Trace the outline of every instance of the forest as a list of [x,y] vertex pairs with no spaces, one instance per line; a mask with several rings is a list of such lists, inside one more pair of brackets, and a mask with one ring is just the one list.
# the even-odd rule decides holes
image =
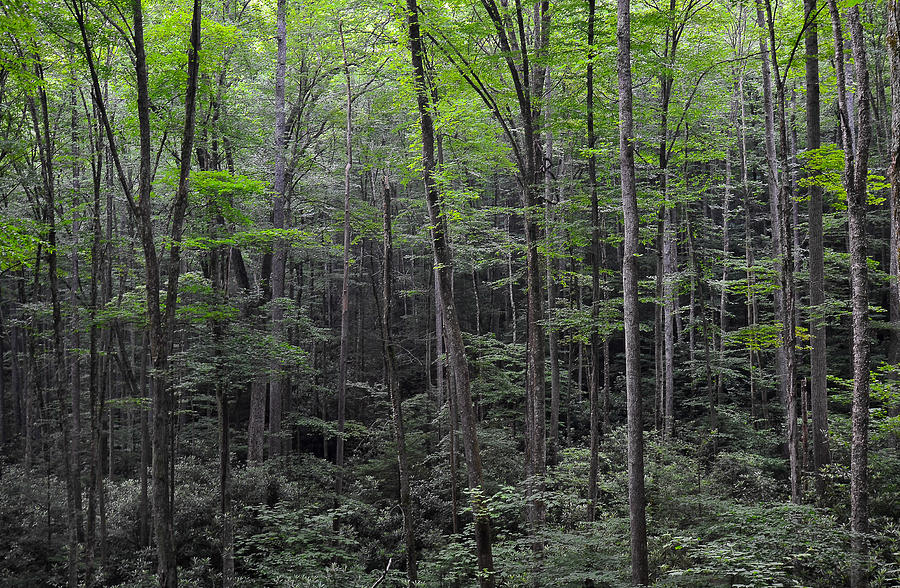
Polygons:
[[900,0],[362,0],[0,0],[0,584],[4,587],[353,587],[900,586]]

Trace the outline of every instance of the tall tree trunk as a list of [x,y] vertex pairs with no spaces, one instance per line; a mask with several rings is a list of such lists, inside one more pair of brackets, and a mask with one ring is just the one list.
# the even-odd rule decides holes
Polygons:
[[[275,195],[273,202],[273,227],[277,230],[285,229],[285,162],[286,136],[285,113],[286,39],[286,0],[278,0],[276,19],[276,45],[277,57],[275,81],[275,119],[274,140],[275,154],[273,188]],[[279,301],[284,295],[285,268],[287,249],[284,239],[276,236],[273,246],[271,284],[272,292],[272,327],[275,338],[280,340],[282,333],[283,309]],[[280,367],[277,363],[273,367],[273,373],[269,381],[269,457],[281,456],[282,450],[281,422],[282,414],[284,381]]]
[[[810,186],[808,190],[809,200],[809,299],[811,316],[809,320],[810,346],[810,400],[813,428],[813,463],[815,470],[815,486],[817,498],[820,502],[824,498],[825,478],[821,470],[830,460],[828,442],[828,412],[826,346],[826,327],[821,308],[825,301],[824,286],[823,194],[820,187]],[[804,0],[804,16],[810,23],[805,37],[807,149],[812,150],[821,148],[819,71],[818,56],[819,51],[816,21],[816,0]]]
[[[232,513],[232,486],[230,452],[230,441],[229,378],[225,375],[227,368],[224,357],[225,323],[217,318],[212,321],[214,351],[215,379],[214,385],[215,389],[218,424],[219,498],[219,513],[221,528],[221,540],[222,580],[223,588],[233,588],[235,583],[234,540]],[[212,276],[213,294],[216,304],[227,304],[227,279],[229,254],[225,247],[218,247],[210,250],[209,263]],[[218,212],[215,223],[223,224],[224,220]]]
[[642,402],[640,387],[640,356],[637,258],[638,254],[639,214],[636,194],[632,100],[630,0],[617,0],[617,64],[619,99],[619,126],[620,176],[624,224],[623,281],[625,347],[628,456],[628,488],[632,585],[646,585],[649,581],[646,518],[645,510],[646,500],[644,484]]
[[[763,106],[765,118],[765,132],[764,137],[767,167],[766,172],[766,179],[770,209],[772,241],[773,252],[776,256],[781,250],[781,236],[777,219],[778,186],[777,163],[775,145],[774,112],[772,93],[772,79],[770,67],[770,59],[768,43],[766,39],[766,21],[763,13],[762,0],[756,0],[757,23],[759,27],[759,42],[763,88]],[[783,350],[779,348],[776,352],[776,366],[780,384],[783,384],[784,366]],[[773,298],[776,316],[781,316],[783,303],[783,293],[780,289],[776,289],[773,294]],[[766,411],[765,402],[763,402],[763,411]]]
[[[776,88],[776,103],[779,128],[779,147],[778,160],[769,160],[770,172],[776,186],[770,186],[770,209],[773,239],[777,259],[776,266],[780,287],[775,293],[776,315],[782,326],[782,341],[778,352],[781,395],[785,408],[785,439],[789,460],[791,498],[794,503],[800,503],[797,415],[796,401],[797,397],[795,308],[791,208],[792,196],[790,186],[784,80],[779,73],[778,59],[771,58],[769,52],[761,45],[765,83],[767,70],[766,64],[772,66]],[[770,0],[765,0],[765,18],[761,3],[757,1],[757,14],[761,26],[766,25],[773,57],[776,47],[773,10]],[[767,158],[774,153],[769,152],[770,139],[767,135]],[[774,135],[770,140],[774,150]],[[771,88],[769,84],[769,100],[771,100]],[[780,165],[781,175],[777,176]]]
[[[658,179],[662,204],[660,208],[662,223],[661,241],[659,245],[662,252],[662,278],[663,294],[662,298],[663,372],[663,438],[672,438],[674,434],[674,398],[675,392],[674,377],[675,326],[677,303],[675,276],[677,269],[675,208],[668,203],[668,161],[669,157],[668,132],[668,112],[674,84],[674,65],[682,28],[671,24],[666,27],[664,52],[662,56],[663,62],[663,72],[660,76],[660,117],[658,153],[659,166]],[[668,13],[673,19],[676,15],[676,0],[669,0]]]
[[58,278],[58,258],[54,169],[53,138],[51,134],[47,97],[44,85],[44,72],[41,58],[35,53],[34,58],[35,76],[41,83],[37,90],[40,107],[36,107],[33,97],[29,96],[27,101],[30,112],[41,165],[41,176],[45,201],[43,205],[48,237],[46,250],[48,278],[51,302],[53,333],[52,343],[53,355],[53,366],[49,373],[49,383],[54,391],[57,403],[58,423],[61,429],[60,448],[66,492],[66,520],[68,536],[67,581],[69,587],[74,588],[78,585],[77,567],[78,557],[78,536],[71,447],[71,417],[67,408],[65,387],[67,383],[63,329]]
[[[71,347],[79,351],[72,354],[70,361],[70,380],[69,387],[72,419],[71,454],[73,477],[72,477],[76,532],[79,544],[84,541],[83,523],[81,433],[81,364],[80,360],[81,338],[81,326],[76,312],[70,325]],[[76,97],[74,87],[71,92],[71,115],[72,165],[72,187],[75,207],[81,207],[81,184],[80,137],[78,131],[78,117]],[[74,243],[71,258],[71,275],[69,283],[69,301],[72,309],[78,309],[78,293],[81,289],[79,273],[79,257],[80,223],[77,218],[72,218],[72,229]],[[4,439],[2,421],[5,413],[0,406],[0,444]],[[0,399],[3,395],[2,376],[0,376]],[[2,358],[2,346],[0,346],[0,358]],[[2,339],[2,328],[0,328],[0,339]]]
[[703,273],[697,259],[690,210],[686,215],[688,254],[691,266],[692,282],[696,281],[703,341],[704,359],[704,366],[708,403],[708,418],[709,440],[711,447],[711,451],[714,456],[717,452],[718,416],[718,400],[712,377],[711,356],[711,328],[707,314],[706,303],[707,295],[704,289]]
[[594,118],[594,69],[593,65],[594,53],[596,6],[596,0],[588,0],[588,57],[586,77],[587,85],[587,146],[589,151],[588,168],[591,202],[591,224],[592,230],[591,257],[592,298],[591,326],[592,375],[590,381],[590,448],[588,521],[594,522],[596,516],[600,437],[599,372],[600,339],[598,331],[600,295],[600,242],[599,209],[597,189]]
[[391,213],[391,188],[385,176],[383,190],[383,234],[384,248],[383,253],[382,332],[385,366],[385,382],[391,400],[395,442],[397,447],[398,464],[400,484],[400,504],[403,515],[404,536],[407,550],[407,575],[410,586],[415,586],[417,581],[417,562],[414,532],[412,518],[409,477],[409,468],[402,411],[402,404],[396,371],[396,356],[392,334],[392,322],[393,300],[392,283],[393,279],[392,266],[393,249],[392,244]]
[[418,19],[418,8],[416,0],[407,0],[407,14],[411,56],[415,79],[415,85],[423,145],[423,177],[432,235],[432,246],[438,278],[437,282],[444,313],[447,344],[455,386],[457,402],[462,424],[464,446],[474,520],[479,580],[482,588],[493,588],[495,584],[494,575],[489,512],[484,501],[482,467],[474,409],[472,402],[468,368],[463,340],[452,292],[451,279],[452,258],[447,240],[447,226],[439,191],[434,176],[436,169],[434,154],[434,130],[428,97],[423,59],[424,52]]
[[[868,284],[866,219],[869,146],[871,141],[870,92],[864,33],[857,4],[847,10],[846,16],[850,31],[857,90],[858,94],[855,115],[856,140],[851,142],[845,130],[845,184],[848,200],[848,243],[851,260],[850,276],[852,319],[852,341],[851,348],[853,372],[851,457],[851,545],[855,556],[851,566],[851,586],[858,587],[868,585],[866,535],[868,531],[868,441],[870,374],[869,346],[867,329],[868,315]],[[834,0],[829,0],[837,47],[840,33],[840,17]],[[840,105],[842,117],[851,118],[850,106],[845,93]],[[838,80],[840,92],[841,81],[846,89],[846,78]],[[836,51],[836,62],[840,61],[842,54]]]
[[[86,525],[86,563],[85,582],[87,586],[93,586],[94,579],[93,575],[96,550],[96,529],[95,525],[99,475],[96,459],[99,453],[99,429],[98,414],[102,401],[99,397],[99,372],[100,358],[99,349],[100,329],[97,324],[97,314],[100,308],[99,292],[102,275],[101,261],[103,257],[101,249],[102,235],[100,194],[104,155],[103,150],[102,132],[98,128],[98,136],[91,143],[92,151],[91,158],[93,189],[90,298],[89,307],[89,376],[88,385],[89,393],[90,459],[88,489],[88,505]],[[142,462],[142,495],[144,508],[140,513],[146,516],[146,463]],[[149,546],[149,542],[142,542],[142,546]],[[142,522],[147,522],[143,515]],[[146,409],[141,412],[146,415]],[[149,532],[145,535],[149,538]]]
[[[754,259],[752,244],[752,202],[748,175],[746,133],[746,109],[744,89],[744,75],[738,78],[738,96],[740,108],[739,143],[739,155],[741,183],[743,196],[744,220],[744,250],[745,254],[746,294],[745,301],[747,325],[754,329],[757,324],[757,310],[755,290]],[[757,380],[754,373],[759,363],[754,361],[755,352],[755,335],[748,343],[747,351],[748,359],[748,376],[749,384],[748,389],[750,400],[752,424],[756,429],[758,419],[767,420],[765,400],[760,401],[760,407],[756,408],[757,388]],[[766,394],[760,388],[761,395]]]
[[[547,302],[547,318],[549,326],[549,360],[551,372],[551,397],[549,442],[547,452],[547,461],[549,465],[556,466],[559,461],[559,419],[560,397],[559,342],[558,330],[555,324],[557,289],[556,278],[554,274],[554,269],[557,265],[555,255],[552,251],[552,228],[554,224],[554,220],[552,200],[550,196],[551,187],[549,182],[544,182],[545,217],[545,237],[547,241],[546,272]],[[546,136],[545,158],[551,168],[553,163],[553,133],[547,129]],[[545,117],[550,118],[550,100],[548,95],[545,102]],[[546,72],[547,85],[550,85],[550,69],[547,65]],[[560,163],[558,175],[562,177],[563,165]]]
[[[887,45],[890,62],[891,106],[890,158],[889,171],[891,185],[890,196],[891,227],[890,232],[890,271],[892,278],[890,285],[890,321],[893,326],[890,335],[889,363],[900,363],[900,324],[900,2],[892,0],[888,3],[888,26]],[[890,409],[892,415],[896,416],[900,410],[900,401],[896,401]],[[900,435],[894,435],[895,448],[900,444]]]
[[350,233],[350,183],[352,164],[352,96],[351,79],[344,38],[342,21],[339,25],[343,58],[343,69],[346,85],[345,118],[345,149],[346,159],[344,173],[343,249],[343,265],[341,299],[341,321],[339,366],[336,464],[337,468],[335,489],[338,496],[342,494],[344,474],[344,440],[345,412],[347,381],[347,366],[349,342],[349,311]]
[[[722,272],[721,277],[722,283],[720,292],[719,309],[719,324],[718,369],[716,385],[716,404],[722,403],[724,399],[725,375],[725,344],[727,323],[728,275],[730,252],[729,227],[732,186],[731,144],[725,149],[725,185],[722,216]],[[733,125],[734,118],[733,99],[730,119]]]

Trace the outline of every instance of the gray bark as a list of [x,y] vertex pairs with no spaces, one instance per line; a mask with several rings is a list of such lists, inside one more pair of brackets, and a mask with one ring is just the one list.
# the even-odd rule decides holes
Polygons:
[[625,346],[628,456],[628,488],[632,585],[646,585],[649,581],[646,518],[646,500],[644,482],[642,404],[640,385],[640,357],[637,259],[638,251],[639,215],[636,195],[633,132],[630,15],[630,0],[617,0],[617,62],[619,101],[619,122],[620,176],[624,220],[623,282]]

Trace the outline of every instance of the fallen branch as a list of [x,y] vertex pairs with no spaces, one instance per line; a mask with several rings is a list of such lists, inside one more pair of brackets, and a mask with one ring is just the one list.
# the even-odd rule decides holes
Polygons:
[[377,588],[385,579],[390,569],[392,562],[392,558],[389,558],[387,565],[380,579],[379,579],[373,584],[371,588]]

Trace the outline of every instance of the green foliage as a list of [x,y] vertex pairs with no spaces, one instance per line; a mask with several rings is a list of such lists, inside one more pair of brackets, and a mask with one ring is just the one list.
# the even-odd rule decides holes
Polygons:
[[782,330],[781,325],[775,324],[758,324],[738,329],[727,334],[727,344],[739,347],[749,348],[755,351],[770,350],[781,346]]
[[804,176],[800,179],[799,186],[805,188],[816,186],[841,201],[846,201],[846,194],[842,177],[845,167],[844,151],[832,143],[826,143],[819,148],[801,151],[796,155],[800,160],[805,172]]
[[12,219],[2,218],[0,222],[0,273],[31,267],[34,263],[36,254],[39,248],[47,252],[48,244],[41,236],[42,232],[40,225],[27,219],[16,218]]
[[[798,157],[801,161],[805,174],[799,181],[799,187],[805,187],[817,186],[835,199],[829,204],[838,210],[846,210],[847,193],[843,181],[843,176],[845,169],[845,161],[844,152],[834,144],[828,143],[817,149],[805,150],[798,153]],[[867,177],[867,202],[871,207],[884,204],[885,198],[877,195],[890,187],[884,176],[873,173],[869,173]]]
[[265,194],[267,186],[263,182],[251,179],[243,175],[234,175],[225,171],[192,171],[190,178],[190,185],[192,190],[199,198],[198,205],[207,207],[209,220],[213,220],[219,214],[226,222],[239,225],[249,225],[251,221],[250,217],[240,209],[247,208],[254,198]]

